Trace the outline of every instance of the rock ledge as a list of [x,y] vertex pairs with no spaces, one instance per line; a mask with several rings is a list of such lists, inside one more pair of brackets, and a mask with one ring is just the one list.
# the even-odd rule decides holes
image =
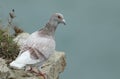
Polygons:
[[[47,79],[59,79],[59,74],[64,71],[64,69],[66,65],[65,57],[65,53],[63,52],[57,52],[57,51],[52,55],[51,56],[42,66],[42,72],[45,72],[47,76]],[[43,79],[43,77],[41,76],[37,76],[34,74],[30,72],[22,70],[18,70],[12,69],[6,64],[6,60],[5,60],[1,58],[0,59],[0,79]]]

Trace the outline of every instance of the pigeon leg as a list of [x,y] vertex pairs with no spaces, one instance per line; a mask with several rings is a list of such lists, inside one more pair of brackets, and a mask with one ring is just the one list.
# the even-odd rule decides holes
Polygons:
[[42,73],[40,70],[38,74],[37,72],[37,76],[41,76],[45,79],[46,79],[46,73]]
[[44,78],[42,79],[46,79],[46,73],[41,72],[38,68],[29,66],[29,68],[28,66],[25,70],[29,71],[33,73],[37,74],[37,76],[42,76]]

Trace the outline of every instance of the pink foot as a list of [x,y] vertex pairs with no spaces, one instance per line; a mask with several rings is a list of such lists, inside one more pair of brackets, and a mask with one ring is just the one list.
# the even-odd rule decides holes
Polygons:
[[37,72],[37,76],[41,76],[45,79],[46,79],[46,73],[42,73],[41,70],[38,74]]
[[45,79],[46,79],[46,73],[42,73],[39,69],[31,67],[27,67],[29,68],[26,68],[26,70],[31,72],[37,74],[36,76],[41,76]]

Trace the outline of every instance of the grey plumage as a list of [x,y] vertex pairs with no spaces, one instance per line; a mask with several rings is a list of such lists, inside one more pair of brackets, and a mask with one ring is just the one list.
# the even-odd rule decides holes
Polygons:
[[62,23],[65,24],[65,21],[63,15],[59,13],[56,13],[52,15],[50,19],[43,28],[31,34],[22,46],[20,53],[16,59],[12,62],[11,61],[10,66],[20,69],[26,66],[27,65],[32,64],[41,63],[40,65],[46,60],[48,59],[51,54],[55,51],[55,44],[56,46],[54,38],[56,27],[57,29],[58,24]]

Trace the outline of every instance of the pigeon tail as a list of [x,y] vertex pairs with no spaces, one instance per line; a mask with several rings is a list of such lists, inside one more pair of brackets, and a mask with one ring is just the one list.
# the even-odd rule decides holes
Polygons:
[[[16,58],[17,59],[10,63],[10,66],[13,67],[20,69],[21,69],[28,64],[34,64],[38,62],[39,62],[39,60],[35,60],[30,57],[30,51],[28,50],[24,52]],[[22,62],[21,63],[21,61],[22,61]]]
[[10,63],[10,67],[17,68],[17,69],[21,69],[26,65],[24,64],[18,63],[15,61],[14,61]]

